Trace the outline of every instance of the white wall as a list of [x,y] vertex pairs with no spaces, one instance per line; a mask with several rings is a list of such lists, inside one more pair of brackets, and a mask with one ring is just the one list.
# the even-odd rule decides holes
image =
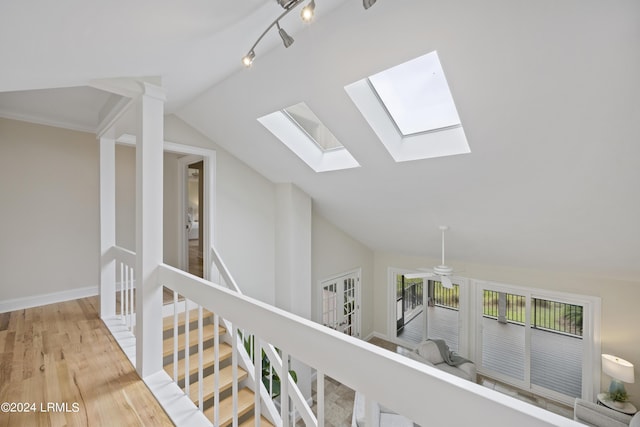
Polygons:
[[116,245],[135,252],[135,198],[136,194],[135,175],[135,148],[130,146],[116,145]]
[[98,144],[94,135],[0,118],[0,304],[15,299],[92,287],[97,291],[99,256]]
[[312,317],[314,321],[320,322],[321,311],[320,306],[320,281],[329,277],[358,268],[362,268],[361,287],[362,328],[361,335],[366,338],[374,332],[374,319],[376,311],[374,305],[374,255],[373,251],[330,223],[314,209],[312,223]]
[[[135,168],[135,147],[116,144],[116,244],[135,252]],[[178,190],[178,180],[179,166],[177,160],[179,156],[172,153],[164,153],[164,165],[163,234],[164,262],[175,267],[179,267],[179,236],[180,228],[178,222],[178,213],[180,205]]]
[[275,225],[276,217],[275,194],[275,185],[221,148],[175,116],[171,115],[165,118],[165,140],[216,150],[216,201],[215,214],[216,220],[214,242],[223,259],[243,293],[271,304],[275,303]]
[[177,268],[179,267],[180,251],[179,241],[180,237],[180,232],[184,229],[179,223],[179,207],[181,203],[179,195],[179,179],[180,169],[178,161],[179,155],[164,152],[164,172],[163,225],[163,242],[164,249],[163,258],[165,263]]

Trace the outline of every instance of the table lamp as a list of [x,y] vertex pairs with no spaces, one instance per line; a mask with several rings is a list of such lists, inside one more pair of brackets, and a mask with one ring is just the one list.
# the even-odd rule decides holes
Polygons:
[[612,394],[622,392],[626,392],[623,382],[630,383],[634,383],[634,366],[629,362],[616,356],[606,354],[602,354],[602,371],[612,378],[609,389],[609,393]]

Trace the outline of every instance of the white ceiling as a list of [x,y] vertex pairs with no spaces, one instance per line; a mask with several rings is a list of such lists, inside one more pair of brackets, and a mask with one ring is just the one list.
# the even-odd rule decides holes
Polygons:
[[[576,272],[610,278],[638,280],[640,273],[640,198],[637,191],[640,173],[640,2],[629,0],[606,2],[599,0],[504,0],[474,1],[380,0],[366,12],[359,0],[317,0],[318,19],[307,29],[292,15],[283,22],[297,42],[285,50],[274,33],[259,47],[253,68],[242,69],[240,59],[273,17],[281,11],[274,0],[231,2],[150,0],[131,3],[120,0],[90,5],[82,1],[46,2],[0,2],[0,92],[84,86],[92,79],[125,76],[161,76],[168,93],[168,109],[273,182],[293,182],[313,197],[315,208],[329,220],[375,250],[434,257],[439,255],[439,224],[450,225],[447,253],[452,265],[459,262]],[[396,164],[346,94],[344,86],[389,67],[437,49],[471,148],[470,154]],[[316,174],[257,122],[256,118],[303,100],[360,162],[361,168]],[[0,112],[30,109],[23,94],[0,93]],[[50,90],[46,97],[62,96]],[[73,101],[62,103],[72,110]]]

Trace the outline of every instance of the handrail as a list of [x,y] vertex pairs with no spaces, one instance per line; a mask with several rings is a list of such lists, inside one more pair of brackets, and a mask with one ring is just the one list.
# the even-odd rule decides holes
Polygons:
[[[477,423],[478,416],[491,416],[492,425],[497,427],[517,425],[521,427],[555,426],[581,426],[577,422],[526,403],[469,381],[451,375],[432,367],[322,326],[309,320],[230,290],[202,279],[197,278],[165,264],[159,264],[158,272],[160,282],[170,284],[173,289],[193,301],[202,301],[205,308],[236,324],[244,324],[263,340],[283,349],[287,354],[328,375],[351,388],[364,393],[368,399],[382,404],[422,425],[466,425]],[[451,411],[452,406],[466,409],[463,411]]]
[[[295,407],[299,408],[302,417],[307,425],[317,425],[317,420],[307,402],[292,377],[288,374],[287,379],[289,393],[289,397],[293,400]],[[212,259],[215,264],[227,287],[241,295],[243,294],[236,282],[215,248],[212,245],[211,250]],[[274,346],[270,344],[264,346],[264,350],[278,372],[282,371],[282,361],[278,355]]]
[[228,269],[220,256],[216,250],[212,245],[211,250],[212,259],[224,281],[230,289],[231,289],[242,295],[243,294],[239,287],[231,275],[230,271]]
[[118,246],[113,246],[114,254],[115,258],[120,258],[126,263],[131,266],[136,266],[136,253],[132,251],[122,247]]

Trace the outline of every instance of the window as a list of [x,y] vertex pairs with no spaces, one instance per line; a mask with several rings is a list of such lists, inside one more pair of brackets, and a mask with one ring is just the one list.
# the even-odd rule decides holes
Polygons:
[[594,320],[598,303],[591,298],[571,295],[545,293],[538,290],[519,289],[502,285],[483,284],[477,289],[480,317],[477,321],[478,338],[477,363],[479,372],[523,389],[570,404],[575,397],[589,398],[593,391],[593,368],[597,355],[592,339],[584,339],[593,334],[596,326]]
[[469,153],[469,146],[437,52],[434,51],[409,61],[360,80],[345,87],[346,91],[367,122],[396,162],[415,160]]
[[355,159],[305,103],[302,102],[258,118],[259,122],[316,172],[322,172],[359,167],[359,163]]
[[369,81],[400,132],[404,136],[441,129],[453,126],[460,126],[460,120],[437,54],[432,52],[386,70],[369,77]]
[[452,351],[459,352],[460,326],[459,312],[460,304],[460,286],[454,282],[453,288],[446,288],[438,281],[433,281],[428,281],[429,303],[427,310],[427,337],[434,339],[443,339]]

